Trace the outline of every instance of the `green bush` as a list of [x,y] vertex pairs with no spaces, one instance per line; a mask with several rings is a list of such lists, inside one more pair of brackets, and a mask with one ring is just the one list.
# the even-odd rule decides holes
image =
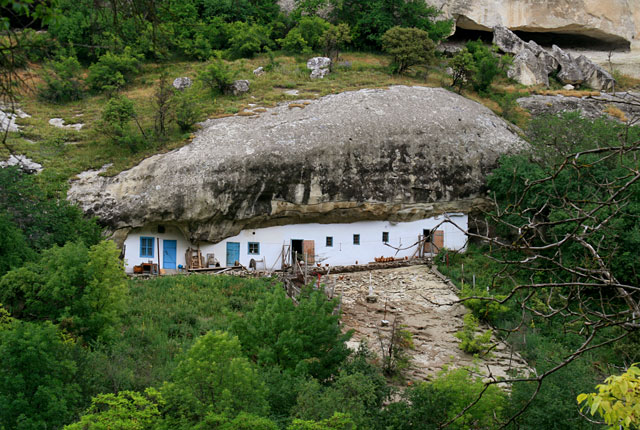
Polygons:
[[295,27],[289,31],[284,39],[278,39],[277,41],[285,52],[293,54],[307,54],[307,55],[311,53],[311,48],[305,39],[304,39],[300,30],[298,27]]
[[45,65],[41,76],[44,81],[44,85],[39,86],[38,91],[39,97],[44,100],[59,103],[77,100],[83,97],[83,88],[80,76],[81,66],[77,59],[72,56],[60,58],[50,62]]
[[473,354],[480,353],[488,349],[491,345],[492,330],[489,330],[480,335],[476,335],[479,325],[478,321],[470,312],[464,316],[464,326],[462,330],[453,335],[461,341],[459,348],[468,353]]
[[382,38],[382,42],[383,50],[392,56],[392,68],[395,73],[401,74],[410,67],[416,65],[423,65],[427,66],[435,60],[435,45],[426,31],[414,28],[408,28],[394,27],[385,32]]
[[11,220],[7,214],[0,212],[0,277],[10,270],[18,268],[25,262],[31,260],[35,257],[35,253],[28,245],[23,233]]
[[230,57],[235,59],[240,58],[251,58],[255,54],[261,52],[265,47],[269,47],[273,44],[270,38],[270,31],[268,27],[256,24],[251,24],[244,22],[235,22],[228,25],[229,41],[228,53]]
[[187,90],[174,96],[174,105],[176,122],[183,132],[191,131],[193,127],[201,118],[202,112],[198,105],[197,98],[189,91]]
[[466,47],[456,53],[449,63],[453,71],[452,78],[452,87],[457,88],[458,93],[462,92],[463,87],[470,83],[477,70],[473,56]]
[[233,83],[234,73],[231,68],[218,56],[211,59],[204,69],[197,75],[202,84],[210,90],[214,94],[220,94],[224,92],[229,85]]
[[330,25],[323,33],[318,42],[325,56],[335,60],[339,58],[340,51],[348,44],[352,42],[351,30],[349,26],[343,22],[337,25]]
[[123,53],[118,55],[111,52],[107,52],[99,58],[97,62],[90,66],[87,81],[90,88],[97,91],[110,91],[125,86],[138,71],[140,63],[140,57],[133,54],[130,47],[126,47]]
[[124,268],[119,258],[119,251],[113,242],[105,241],[90,248],[81,243],[69,243],[62,247],[55,247],[43,252],[40,260],[9,272],[0,279],[0,302],[4,304],[14,317],[26,320],[51,321],[59,325],[69,332],[87,341],[110,338],[115,332],[115,326],[118,322],[127,296]]
[[140,146],[143,140],[132,131],[130,124],[132,119],[137,121],[135,109],[131,100],[123,96],[114,96],[109,99],[104,108],[102,114],[102,120],[99,127],[105,134],[109,136],[114,143],[127,147],[134,153]]

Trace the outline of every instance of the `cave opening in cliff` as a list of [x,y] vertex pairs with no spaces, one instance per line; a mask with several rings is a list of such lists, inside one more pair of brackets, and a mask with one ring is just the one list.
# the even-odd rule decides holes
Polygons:
[[[550,48],[554,44],[564,49],[579,49],[599,51],[629,51],[630,47],[630,43],[623,38],[603,34],[602,37],[597,37],[579,34],[559,32],[541,32],[519,31],[515,30],[514,33],[526,42],[532,40],[546,48]],[[493,38],[493,33],[489,31],[462,28],[458,26],[455,32],[448,40],[452,42],[458,42],[463,43],[469,41],[481,40],[487,43],[491,43]]]

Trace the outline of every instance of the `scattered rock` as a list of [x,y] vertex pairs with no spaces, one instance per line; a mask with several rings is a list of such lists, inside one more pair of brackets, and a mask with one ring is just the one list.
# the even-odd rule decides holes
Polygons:
[[261,76],[265,74],[264,68],[261,66],[252,71],[255,76]]
[[570,91],[574,90],[576,88],[572,85],[570,84],[566,84],[568,85],[563,86],[563,90]]
[[250,81],[246,80],[237,80],[227,87],[227,92],[235,96],[237,96],[248,92],[250,88]]
[[192,80],[188,77],[177,77],[173,82],[173,87],[180,91],[182,91],[192,86]]
[[16,124],[16,119],[21,118],[27,118],[31,115],[24,113],[21,109],[8,107],[0,105],[0,131],[3,132],[7,130],[7,128],[9,132],[19,132],[20,126]]
[[307,60],[307,68],[312,71],[310,77],[312,79],[323,78],[330,72],[330,68],[332,63],[331,59],[327,57],[315,57]]
[[49,120],[49,124],[54,126],[54,127],[66,129],[72,129],[78,131],[79,131],[84,127],[84,123],[66,124],[65,125],[65,121],[61,118],[53,118]]
[[299,90],[292,89],[294,90],[290,90],[284,91],[284,94],[292,96],[297,96],[299,94]]
[[10,157],[5,161],[0,162],[0,168],[3,168],[13,166],[17,166],[23,171],[30,174],[39,173],[43,169],[41,164],[37,163],[22,155],[10,155]]
[[601,67],[584,56],[580,56],[576,59],[569,53],[553,44],[551,52],[545,50],[533,41],[525,42],[504,26],[495,26],[493,42],[505,53],[515,54],[514,62],[508,71],[509,77],[524,85],[549,85],[549,75],[558,70],[557,79],[564,84],[575,85],[586,83],[594,89],[607,91],[614,89],[615,81],[613,77]]

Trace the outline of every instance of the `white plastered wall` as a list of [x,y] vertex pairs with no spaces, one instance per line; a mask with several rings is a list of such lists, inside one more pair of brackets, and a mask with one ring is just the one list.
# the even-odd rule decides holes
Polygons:
[[[169,226],[165,226],[165,233],[159,234],[157,226],[133,230],[124,242],[125,250],[125,270],[130,273],[133,272],[133,266],[148,262],[159,263],[159,268],[162,268],[163,240],[176,240],[176,251],[177,265],[181,264],[185,266],[185,254],[187,249],[190,245],[178,228]],[[154,237],[154,244],[153,258],[145,257],[140,256],[140,237]],[[158,256],[158,239],[159,241],[160,262]]]
[[[316,263],[334,265],[343,265],[366,264],[373,261],[377,257],[393,257],[398,258],[411,257],[416,252],[418,237],[426,230],[431,230],[444,220],[444,215],[411,222],[368,221],[338,224],[300,224],[245,230],[236,236],[228,238],[216,244],[200,243],[200,249],[206,260],[207,254],[213,254],[222,267],[226,265],[227,242],[236,242],[240,244],[239,263],[248,268],[251,259],[258,261],[258,269],[280,269],[283,245],[289,245],[292,240],[314,241]],[[133,272],[133,266],[149,260],[148,258],[140,258],[140,236],[177,240],[177,264],[185,267],[185,251],[190,244],[178,230],[167,227],[165,234],[157,234],[157,228],[134,230],[125,241],[125,255],[127,272]],[[437,228],[444,231],[444,246],[449,249],[460,250],[466,245],[466,237],[462,231],[450,223],[444,223]],[[463,229],[467,229],[468,218],[466,214],[449,214],[450,219]],[[249,254],[248,242],[258,242],[260,253],[256,255]],[[389,232],[388,247],[382,240],[382,232]],[[360,234],[360,245],[354,245],[353,234]],[[326,241],[327,236],[333,237],[333,246],[327,248]],[[156,248],[153,261],[157,263],[157,243],[153,242]]]

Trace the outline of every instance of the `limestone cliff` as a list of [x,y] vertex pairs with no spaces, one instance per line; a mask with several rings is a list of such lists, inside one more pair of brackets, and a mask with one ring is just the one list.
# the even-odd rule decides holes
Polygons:
[[442,9],[445,16],[453,18],[457,26],[465,29],[490,31],[494,26],[503,25],[514,31],[563,33],[587,36],[606,42],[627,44],[640,49],[640,0],[427,0],[428,3]]
[[524,146],[515,129],[481,105],[442,89],[397,86],[386,90],[362,90],[323,97],[308,104],[281,105],[255,116],[238,116],[206,121],[193,142],[177,150],[148,158],[135,167],[113,177],[85,174],[72,184],[68,197],[79,204],[86,213],[97,216],[114,232],[125,233],[129,228],[158,223],[178,225],[191,240],[217,241],[235,234],[244,228],[303,222],[348,222],[373,219],[412,220],[447,211],[470,210],[476,197],[481,195],[485,177],[501,154]]

